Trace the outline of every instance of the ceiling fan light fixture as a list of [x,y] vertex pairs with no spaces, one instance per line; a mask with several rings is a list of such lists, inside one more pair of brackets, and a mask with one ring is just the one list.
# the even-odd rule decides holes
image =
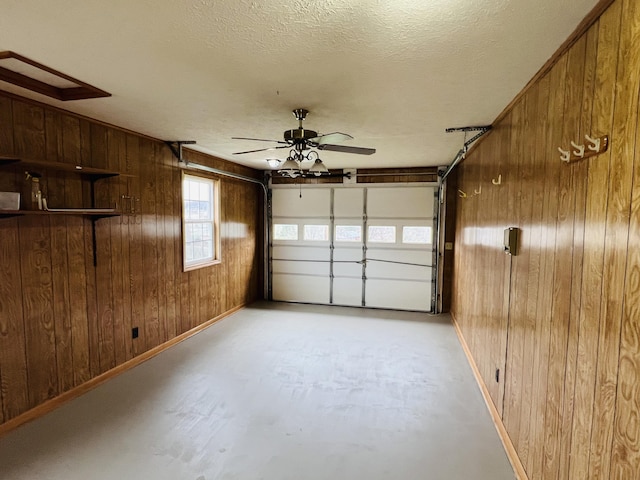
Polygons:
[[270,167],[274,169],[278,167],[280,165],[281,161],[282,160],[276,159],[268,159],[266,160],[269,166]]
[[293,177],[297,175],[301,170],[299,165],[296,161],[289,157],[282,166],[282,167],[279,171],[281,174]]
[[316,176],[320,176],[324,173],[328,173],[328,170],[320,158],[317,158],[312,166],[310,167],[309,172],[314,174]]

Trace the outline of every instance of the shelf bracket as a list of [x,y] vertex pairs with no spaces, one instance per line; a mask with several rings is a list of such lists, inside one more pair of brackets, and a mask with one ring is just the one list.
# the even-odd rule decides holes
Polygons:
[[177,158],[178,162],[183,162],[187,164],[189,163],[184,159],[182,154],[183,152],[183,145],[196,144],[196,141],[189,140],[191,141],[166,141],[164,142],[171,150],[174,156]]

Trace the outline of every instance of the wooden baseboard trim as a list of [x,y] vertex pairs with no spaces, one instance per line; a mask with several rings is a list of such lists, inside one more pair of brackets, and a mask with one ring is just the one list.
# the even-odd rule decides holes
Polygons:
[[480,388],[483,397],[492,418],[494,424],[505,449],[506,453],[518,480],[529,480],[525,470],[509,436],[498,412],[491,398],[488,390],[480,374],[479,370],[453,313],[451,313],[451,318],[459,340],[469,363],[473,371],[474,376]]
[[243,304],[233,308],[228,311],[201,324],[152,349],[145,352],[110,370],[93,378],[88,381],[49,400],[15,417],[0,425],[0,437],[22,425],[41,417],[68,402],[84,394],[111,379],[137,366],[204,330],[224,318],[244,308],[247,305]]

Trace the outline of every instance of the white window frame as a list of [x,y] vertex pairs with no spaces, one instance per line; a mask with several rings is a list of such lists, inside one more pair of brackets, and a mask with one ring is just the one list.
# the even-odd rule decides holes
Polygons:
[[[279,242],[295,242],[299,241],[300,237],[300,225],[296,223],[274,223],[272,231],[273,240]],[[296,226],[296,239],[284,238],[276,238],[276,226]]]
[[[364,235],[367,233],[363,231],[362,225],[357,224],[343,223],[336,223],[334,230],[334,241],[336,242],[348,244],[359,243],[363,242]],[[354,227],[360,229],[360,238],[351,240],[338,239],[338,230],[342,227]]]
[[[303,224],[303,240],[307,242],[318,243],[324,242],[328,243],[330,239],[331,232],[328,224],[315,223],[313,224]],[[323,227],[325,234],[325,238],[319,240],[311,239],[307,238],[307,227]]]
[[[411,224],[407,225],[402,225],[400,234],[401,238],[401,243],[404,245],[414,246],[429,245],[433,245],[433,239],[434,231],[432,226],[428,225],[420,225]],[[429,229],[430,241],[426,242],[415,242],[405,241],[404,237],[405,233],[405,228],[425,228]]]
[[[181,186],[182,216],[182,239],[183,261],[183,271],[189,271],[221,263],[220,226],[220,181],[209,177],[183,172]],[[197,181],[210,185],[211,189],[211,219],[188,220],[185,212],[186,206],[184,191],[184,185],[187,180]],[[213,235],[212,234],[213,253],[212,257],[205,259],[188,261],[186,257],[186,226],[192,223],[211,223]]]
[[[397,229],[396,225],[389,225],[378,224],[374,225],[367,225],[367,243],[369,244],[392,245],[397,243],[397,233],[398,229]],[[371,230],[376,228],[392,228],[394,233],[393,236],[393,241],[389,241],[371,240]]]

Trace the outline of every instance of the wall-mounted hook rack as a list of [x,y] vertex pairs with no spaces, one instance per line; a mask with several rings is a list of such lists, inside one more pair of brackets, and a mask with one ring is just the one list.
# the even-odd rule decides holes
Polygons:
[[607,151],[609,144],[609,139],[608,135],[594,138],[588,135],[585,135],[586,145],[580,145],[573,141],[571,141],[572,150],[565,150],[559,146],[557,150],[561,153],[560,159],[564,162],[569,163],[593,157]]

